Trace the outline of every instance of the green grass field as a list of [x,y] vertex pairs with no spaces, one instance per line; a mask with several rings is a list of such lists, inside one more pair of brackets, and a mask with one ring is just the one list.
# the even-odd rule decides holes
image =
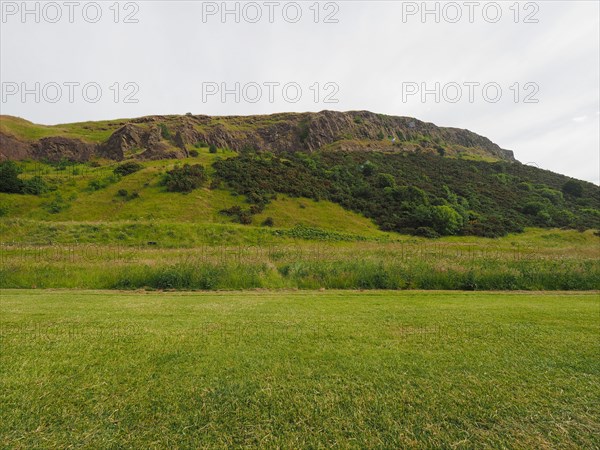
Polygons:
[[600,444],[600,301],[598,293],[494,293],[313,291],[309,292],[277,291],[198,293],[133,293],[97,291],[2,291],[0,295],[0,448],[221,448],[244,447],[273,448],[325,447],[356,448],[598,448]]

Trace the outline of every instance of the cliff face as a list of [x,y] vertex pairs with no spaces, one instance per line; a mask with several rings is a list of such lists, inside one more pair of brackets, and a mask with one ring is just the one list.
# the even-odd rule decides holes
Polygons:
[[182,158],[188,156],[187,147],[200,143],[240,151],[251,149],[281,153],[301,151],[308,152],[331,149],[370,151],[374,150],[394,152],[405,151],[435,151],[447,153],[471,153],[495,159],[515,161],[512,151],[502,149],[488,139],[467,130],[440,127],[411,118],[380,115],[365,111],[342,112],[324,111],[319,113],[284,113],[265,116],[152,116],[113,123],[112,135],[105,141],[92,143],[71,132],[61,136],[53,136],[31,141],[10,133],[4,126],[0,132],[0,159],[36,159],[59,160],[63,158],[80,161],[85,161],[97,157],[119,160],[129,157],[144,159]]

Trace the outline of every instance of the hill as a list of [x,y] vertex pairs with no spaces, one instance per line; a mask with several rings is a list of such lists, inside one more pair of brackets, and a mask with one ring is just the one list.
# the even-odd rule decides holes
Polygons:
[[83,162],[95,158],[121,160],[131,157],[144,160],[183,158],[189,156],[189,146],[215,146],[236,151],[255,150],[270,151],[278,154],[304,151],[335,150],[442,153],[449,156],[466,155],[481,159],[514,161],[513,153],[470,131],[452,128],[443,128],[408,117],[395,117],[363,111],[344,112],[324,111],[319,113],[284,113],[265,116],[239,116],[217,117],[187,115],[183,116],[152,116],[134,119],[46,126],[37,125],[23,119],[7,116],[0,116],[0,158],[15,160],[28,159],[58,161],[62,158]]
[[191,116],[151,116],[137,119],[45,126],[8,116],[0,117],[0,154],[4,160],[0,188],[0,215],[34,220],[103,222],[141,220],[225,225],[235,223],[247,226],[292,229],[298,225],[333,232],[379,238],[393,232],[431,237],[443,235],[471,235],[495,237],[533,227],[597,228],[600,217],[600,190],[597,186],[516,162],[511,152],[470,131],[439,127],[413,119],[362,112],[326,112],[227,117]]

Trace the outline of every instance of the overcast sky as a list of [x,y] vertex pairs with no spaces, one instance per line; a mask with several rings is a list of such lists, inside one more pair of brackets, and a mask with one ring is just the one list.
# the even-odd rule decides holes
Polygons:
[[393,115],[410,116],[442,126],[466,128],[490,138],[504,148],[514,150],[517,160],[600,184],[600,60],[599,1],[489,2],[378,2],[370,1],[330,2],[205,2],[195,1],[96,2],[28,2],[25,16],[21,2],[2,1],[0,80],[2,84],[1,114],[17,115],[37,123],[50,124],[162,114],[248,115],[288,111],[365,110]]

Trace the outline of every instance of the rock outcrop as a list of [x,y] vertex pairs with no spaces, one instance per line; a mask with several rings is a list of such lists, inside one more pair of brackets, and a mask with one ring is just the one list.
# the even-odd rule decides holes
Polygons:
[[201,115],[195,116],[149,116],[114,124],[112,135],[104,143],[90,143],[76,138],[59,136],[43,138],[35,142],[29,142],[8,134],[0,132],[0,159],[24,159],[28,158],[53,160],[68,159],[78,161],[85,161],[96,157],[120,160],[130,157],[149,160],[188,157],[188,148],[199,142],[239,151],[251,149],[280,153],[334,149],[361,151],[441,151],[441,148],[457,152],[471,152],[501,160],[514,161],[513,152],[500,147],[486,138],[468,130],[441,127],[412,118],[391,116],[362,111],[341,112],[324,111],[317,113],[283,113],[264,116],[236,116],[214,117]]

